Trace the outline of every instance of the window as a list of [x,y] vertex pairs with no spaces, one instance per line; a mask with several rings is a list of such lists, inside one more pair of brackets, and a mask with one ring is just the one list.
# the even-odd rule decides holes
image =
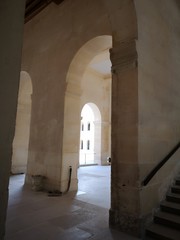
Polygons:
[[84,124],[81,125],[81,130],[84,131]]
[[81,140],[81,149],[83,149],[83,140]]
[[87,150],[90,150],[90,140],[88,140],[87,143]]
[[88,127],[87,128],[89,132],[90,130],[90,123],[88,123]]

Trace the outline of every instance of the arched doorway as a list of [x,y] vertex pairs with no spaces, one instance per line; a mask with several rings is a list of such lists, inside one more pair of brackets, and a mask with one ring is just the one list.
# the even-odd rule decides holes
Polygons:
[[97,106],[93,103],[89,103],[85,104],[81,112],[81,118],[80,139],[80,149],[79,164],[81,165],[85,165],[100,164],[101,154],[101,114]]
[[26,172],[27,164],[28,152],[29,138],[30,130],[31,108],[32,83],[30,77],[28,73],[24,71],[21,71],[20,76],[20,83],[19,88],[18,101],[16,119],[15,136],[13,142],[13,147],[12,164],[11,171],[13,174],[24,173]]
[[[106,61],[104,57],[105,56],[109,58],[109,50],[112,46],[112,37],[105,35],[96,37],[84,44],[74,57],[70,65],[69,70],[67,74],[67,86],[65,96],[64,121],[63,139],[62,160],[61,189],[65,191],[67,184],[68,180],[67,178],[68,174],[67,174],[69,166],[72,166],[72,173],[71,190],[77,190],[78,186],[77,175],[77,171],[79,164],[79,156],[80,134],[80,122],[81,110],[84,105],[88,102],[94,102],[97,106],[99,102],[103,111],[101,127],[103,123],[103,130],[101,134],[101,139],[105,139],[105,135],[109,136],[110,115],[109,110],[106,110],[106,102],[108,102],[108,107],[110,110],[110,96],[106,93],[110,91],[111,87],[110,88],[111,83],[109,79],[111,79],[110,66],[108,77],[107,74],[101,75],[101,71],[105,71],[106,67],[98,64],[102,59]],[[100,141],[101,151],[104,151],[104,155],[100,154],[103,159],[104,163],[106,163],[106,159],[110,152],[105,148],[109,148],[109,140],[105,141]],[[102,158],[98,161],[102,164]],[[96,88],[92,87],[96,83]]]

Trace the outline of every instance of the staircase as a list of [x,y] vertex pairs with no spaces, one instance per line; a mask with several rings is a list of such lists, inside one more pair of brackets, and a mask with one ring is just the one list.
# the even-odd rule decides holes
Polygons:
[[160,205],[160,210],[156,213],[154,215],[154,221],[150,226],[146,228],[146,235],[145,239],[148,240],[156,239],[167,240],[180,240],[180,175],[175,181],[174,185],[173,185],[168,193],[167,192],[166,199]]

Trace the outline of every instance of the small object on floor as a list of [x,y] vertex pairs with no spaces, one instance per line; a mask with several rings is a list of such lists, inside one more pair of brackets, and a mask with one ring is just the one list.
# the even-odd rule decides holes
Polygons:
[[57,190],[54,191],[50,191],[48,192],[48,196],[54,197],[59,196],[63,195],[61,194],[63,193]]
[[108,165],[111,165],[111,157],[107,157],[107,161]]

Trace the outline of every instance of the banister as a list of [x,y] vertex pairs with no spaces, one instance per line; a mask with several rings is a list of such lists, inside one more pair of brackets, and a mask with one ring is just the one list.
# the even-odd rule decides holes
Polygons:
[[142,186],[146,186],[149,182],[154,176],[161,168],[171,157],[180,147],[180,141],[164,158],[151,170],[141,183]]

